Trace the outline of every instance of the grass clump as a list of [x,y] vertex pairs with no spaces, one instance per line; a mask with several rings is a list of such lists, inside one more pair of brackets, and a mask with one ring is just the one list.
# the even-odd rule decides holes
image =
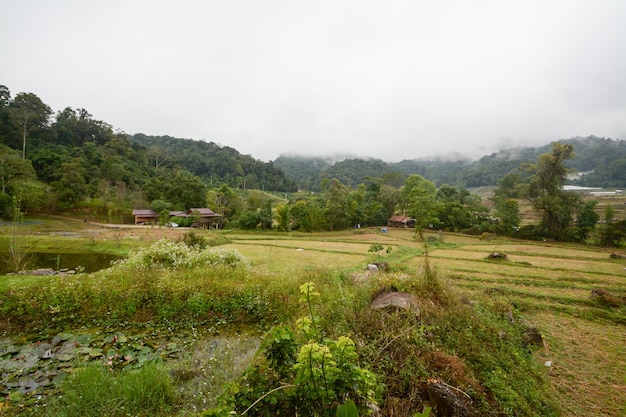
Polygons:
[[150,363],[138,369],[127,371],[111,371],[99,364],[92,364],[77,370],[65,380],[62,386],[63,395],[54,399],[45,409],[38,411],[46,416],[69,417],[97,417],[106,416],[110,417],[135,416],[169,416],[179,405],[179,398],[172,379],[161,365]]

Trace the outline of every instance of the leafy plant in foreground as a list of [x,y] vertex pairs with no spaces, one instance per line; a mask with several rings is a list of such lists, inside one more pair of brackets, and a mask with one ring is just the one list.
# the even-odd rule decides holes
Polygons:
[[249,368],[236,384],[232,385],[230,395],[222,400],[226,405],[220,408],[207,411],[204,416],[225,416],[234,413],[256,416],[298,415],[305,416],[326,416],[331,417],[336,415],[355,416],[354,409],[364,415],[368,413],[368,406],[375,403],[377,383],[376,377],[372,372],[357,365],[358,357],[355,344],[349,337],[341,336],[336,340],[322,337],[317,325],[318,319],[313,312],[313,300],[320,295],[315,292],[313,283],[309,282],[300,287],[301,296],[300,301],[307,309],[308,314],[297,321],[296,327],[303,338],[297,338],[288,326],[274,327],[266,335],[261,347],[263,356],[255,366]]

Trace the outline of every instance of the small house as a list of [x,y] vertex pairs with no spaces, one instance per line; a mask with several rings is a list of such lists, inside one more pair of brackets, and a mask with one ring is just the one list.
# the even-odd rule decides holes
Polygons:
[[407,216],[398,215],[394,215],[388,219],[388,224],[387,222],[388,227],[414,228],[416,224],[416,220]]
[[154,223],[158,221],[159,215],[158,213],[151,209],[133,209],[132,213],[136,225]]
[[208,208],[192,208],[186,211],[187,217],[197,217],[196,221],[191,227],[206,228],[218,228],[220,219],[223,216],[214,212]]

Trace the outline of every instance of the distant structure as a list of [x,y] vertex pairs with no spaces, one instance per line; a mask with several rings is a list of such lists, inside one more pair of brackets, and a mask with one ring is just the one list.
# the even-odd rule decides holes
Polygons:
[[588,193],[592,196],[613,196],[622,195],[622,189],[617,189],[613,191],[602,191],[602,187],[587,187],[571,185],[566,185],[562,187],[564,191],[568,191],[584,193]]
[[622,195],[622,190],[617,190],[613,191],[596,191],[590,192],[590,195],[595,196],[611,196]]

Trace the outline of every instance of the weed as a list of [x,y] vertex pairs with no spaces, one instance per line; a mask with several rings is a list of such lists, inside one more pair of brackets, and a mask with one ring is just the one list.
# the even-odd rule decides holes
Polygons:
[[262,345],[263,358],[247,370],[239,380],[231,386],[230,395],[225,396],[222,401],[224,405],[206,412],[205,416],[227,415],[229,410],[235,409],[237,413],[255,416],[284,415],[322,416],[333,416],[344,411],[353,404],[358,411],[366,412],[369,404],[375,403],[377,382],[373,373],[357,365],[358,357],[354,342],[346,336],[341,336],[336,340],[321,338],[318,320],[313,310],[313,299],[319,297],[312,282],[308,282],[300,287],[301,295],[300,302],[305,308],[307,314],[298,320],[296,326],[301,337],[297,337],[289,327],[284,326],[272,328],[265,336]]
[[167,416],[179,406],[177,394],[171,378],[160,364],[148,364],[138,369],[127,371],[118,371],[112,372],[99,364],[90,364],[66,378],[62,386],[62,396],[55,398],[43,411],[43,415],[57,416],[61,417],[84,416],[88,417],[142,415]]

